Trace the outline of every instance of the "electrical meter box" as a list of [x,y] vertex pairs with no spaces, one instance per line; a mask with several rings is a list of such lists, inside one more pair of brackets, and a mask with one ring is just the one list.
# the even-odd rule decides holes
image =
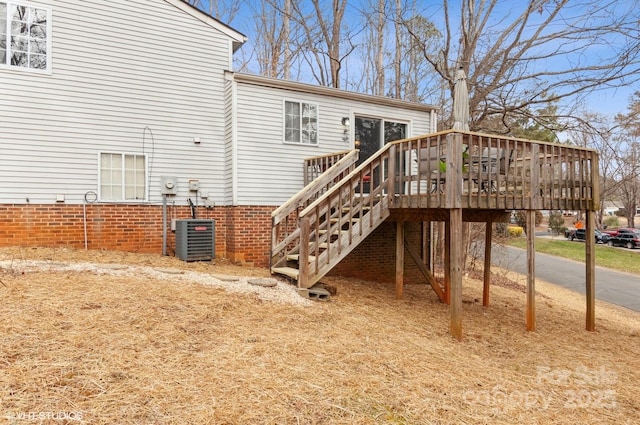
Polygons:
[[189,190],[192,191],[198,191],[200,188],[200,184],[199,180],[195,179],[191,179],[190,181],[189,179]]
[[161,194],[166,195],[177,195],[177,177],[161,176]]

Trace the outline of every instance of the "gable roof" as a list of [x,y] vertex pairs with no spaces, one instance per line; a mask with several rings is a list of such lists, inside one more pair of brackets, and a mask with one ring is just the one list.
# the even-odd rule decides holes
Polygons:
[[233,52],[237,50],[247,41],[247,37],[243,34],[227,25],[201,11],[197,8],[186,2],[186,0],[163,0],[176,7],[226,35],[233,41]]
[[384,96],[374,95],[348,91],[331,87],[309,84],[263,76],[228,71],[227,73],[237,82],[294,91],[305,93],[325,95],[333,97],[365,102],[373,104],[383,105],[397,107],[423,112],[440,111],[439,107],[432,105],[397,99]]

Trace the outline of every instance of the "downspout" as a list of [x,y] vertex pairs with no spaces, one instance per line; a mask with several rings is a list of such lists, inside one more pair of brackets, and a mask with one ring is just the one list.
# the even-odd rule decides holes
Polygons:
[[430,112],[430,123],[431,133],[435,133],[438,131],[437,128],[437,115],[435,110],[433,108]]
[[233,78],[233,74],[231,74],[231,142],[232,149],[231,154],[232,180],[232,206],[238,206],[238,135],[237,120],[238,116],[237,109],[237,83]]

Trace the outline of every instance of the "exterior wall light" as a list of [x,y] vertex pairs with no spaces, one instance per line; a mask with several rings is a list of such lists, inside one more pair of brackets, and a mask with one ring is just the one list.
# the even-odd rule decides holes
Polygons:
[[344,127],[343,138],[343,140],[346,144],[349,140],[350,120],[350,118],[348,117],[342,117],[341,122]]

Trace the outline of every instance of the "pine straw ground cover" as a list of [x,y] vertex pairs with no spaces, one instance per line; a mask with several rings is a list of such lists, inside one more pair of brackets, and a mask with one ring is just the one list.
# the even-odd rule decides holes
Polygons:
[[[214,274],[268,277],[267,270],[206,263],[185,263],[169,257],[106,252],[39,249],[2,249],[0,275],[0,419],[12,423],[165,424],[630,424],[640,423],[640,314],[597,302],[597,332],[584,331],[584,298],[546,283],[538,282],[538,331],[528,333],[524,328],[525,294],[517,287],[492,287],[492,305],[488,308],[481,307],[481,282],[468,279],[464,282],[463,342],[454,341],[448,334],[448,309],[426,285],[406,285],[404,300],[395,300],[393,285],[335,278],[326,280],[339,291],[329,302],[300,302],[299,296],[268,299],[256,292],[231,292],[208,284],[188,282],[192,278]],[[185,274],[148,274],[135,267],[182,269]],[[90,261],[98,264],[96,271],[64,269],[69,264]],[[24,267],[28,259],[44,260],[49,266],[33,272]],[[99,268],[101,263],[130,265],[113,275]],[[260,290],[276,290],[288,296],[292,293],[280,287]]]

